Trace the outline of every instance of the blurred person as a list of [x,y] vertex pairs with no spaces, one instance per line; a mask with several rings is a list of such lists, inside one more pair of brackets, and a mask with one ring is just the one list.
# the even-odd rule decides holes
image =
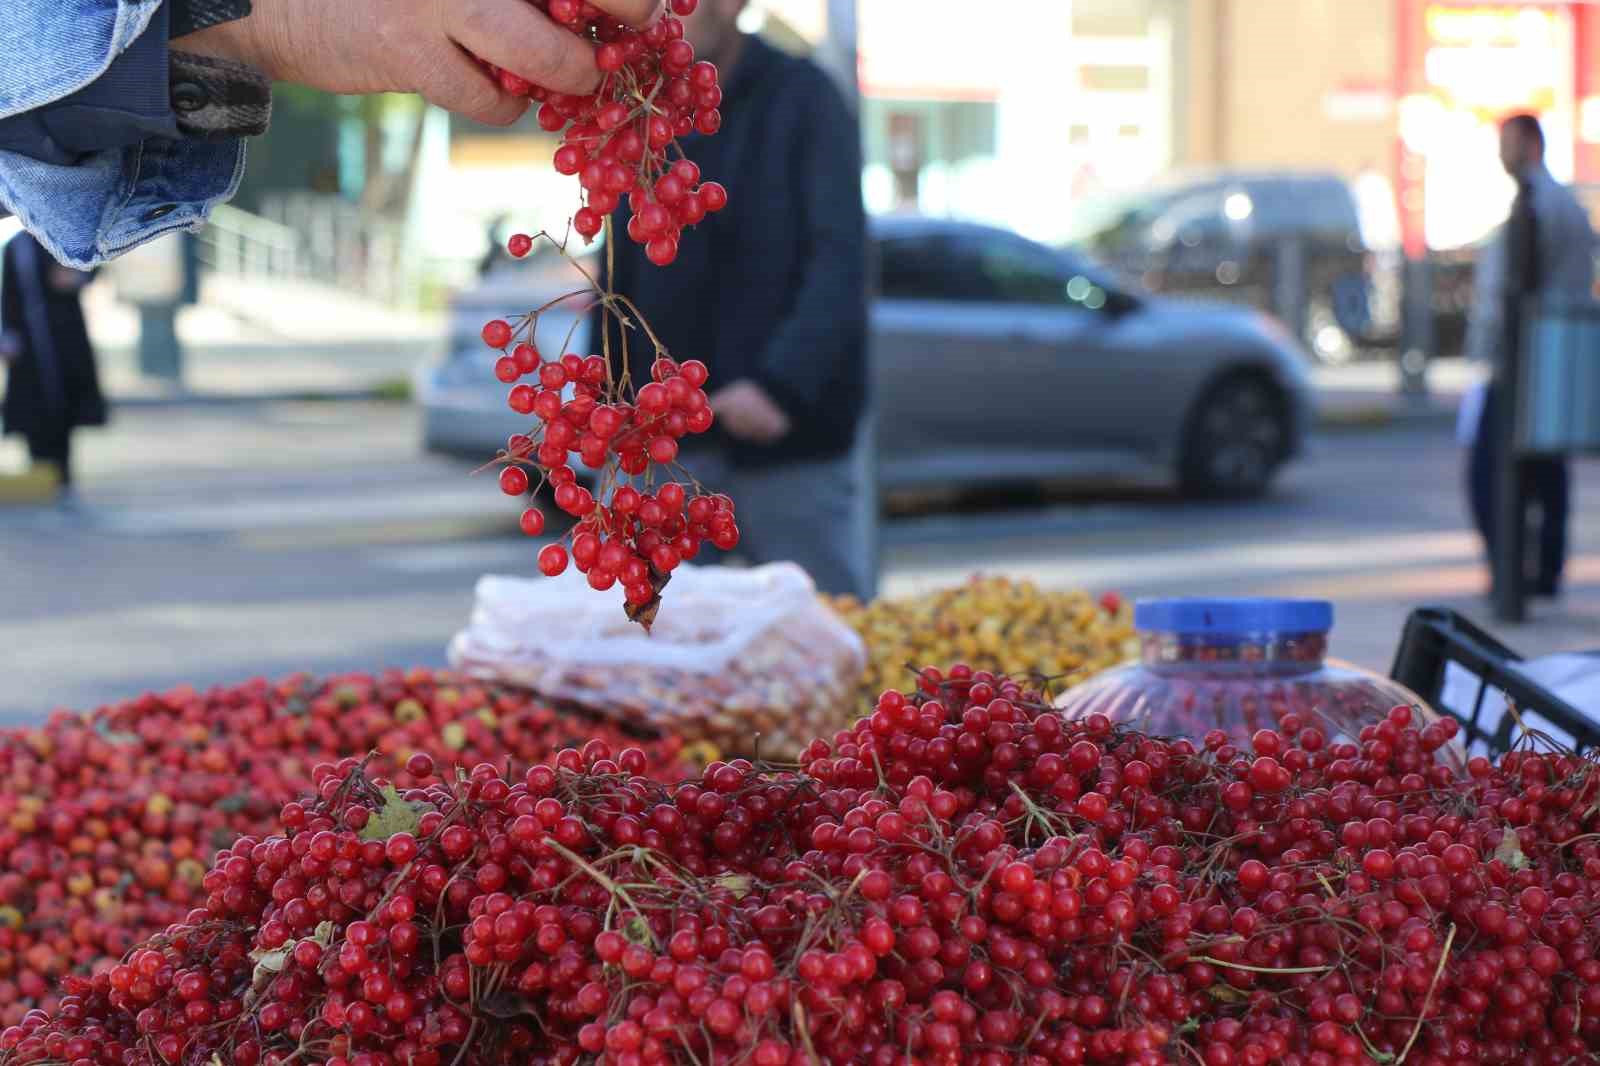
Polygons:
[[[1490,359],[1491,377],[1481,396],[1468,402],[1479,407],[1469,463],[1469,495],[1475,520],[1491,560],[1494,554],[1503,442],[1498,431],[1500,406],[1507,402],[1506,366],[1510,346],[1518,342],[1522,309],[1527,298],[1587,298],[1593,286],[1596,238],[1586,213],[1570,189],[1555,181],[1544,163],[1545,139],[1537,117],[1522,113],[1506,119],[1501,126],[1500,157],[1505,170],[1518,184],[1509,218],[1495,236],[1496,247],[1480,264],[1473,318],[1469,325],[1469,351]],[[1531,593],[1544,598],[1558,596],[1566,560],[1571,491],[1568,464],[1564,457],[1541,457],[1524,461],[1526,508],[1538,507],[1537,568],[1529,577]]]
[[[614,241],[614,288],[633,301],[674,358],[703,360],[711,372],[707,387],[716,422],[710,434],[687,440],[680,463],[711,491],[726,492],[736,500],[741,534],[738,554],[756,564],[792,560],[807,570],[823,591],[869,598],[877,582],[870,544],[877,497],[867,484],[867,366],[866,237],[858,121],[840,91],[815,63],[787,55],[736,26],[746,0],[702,0],[696,13],[685,19],[686,38],[724,74],[723,127],[715,137],[692,136],[681,141],[686,155],[701,168],[703,179],[721,181],[730,191],[729,207],[682,234],[677,260],[665,270],[649,264],[641,245],[620,237]],[[647,382],[654,354],[642,332],[633,328],[628,335],[631,373]],[[626,203],[613,223],[620,236],[629,219]],[[708,544],[697,562],[715,555]],[[621,340],[611,324],[613,350]]]
[[[0,43],[0,216],[12,212],[54,258],[67,265],[88,269],[165,232],[194,226],[237,191],[244,162],[243,139],[267,130],[272,81],[285,81],[335,93],[415,92],[440,107],[481,122],[506,126],[524,115],[530,101],[504,92],[473,59],[474,55],[555,91],[588,92],[600,82],[592,45],[556,24],[524,0],[2,0]],[[663,0],[588,0],[596,7],[637,26],[657,17]]]
[[63,502],[72,501],[71,434],[76,427],[104,425],[108,419],[80,297],[92,275],[56,264],[33,235],[21,231],[6,244],[0,276],[0,357],[7,365],[6,386],[0,412],[5,434],[23,436],[34,463],[49,462],[58,469]]

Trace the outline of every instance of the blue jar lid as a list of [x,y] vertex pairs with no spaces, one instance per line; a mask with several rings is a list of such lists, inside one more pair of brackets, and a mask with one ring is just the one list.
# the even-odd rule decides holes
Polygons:
[[1333,605],[1329,601],[1281,599],[1235,599],[1164,599],[1139,601],[1135,608],[1135,625],[1139,631],[1198,635],[1239,636],[1268,633],[1327,633],[1333,628]]

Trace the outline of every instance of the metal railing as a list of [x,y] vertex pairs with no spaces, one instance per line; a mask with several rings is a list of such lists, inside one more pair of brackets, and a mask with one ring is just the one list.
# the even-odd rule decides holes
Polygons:
[[208,223],[198,233],[200,263],[207,268],[226,275],[256,278],[299,277],[301,269],[301,242],[292,229],[276,222],[224,204],[214,208]]
[[228,276],[265,280],[292,280],[321,284],[395,306],[418,305],[427,283],[427,265],[408,255],[404,227],[391,220],[369,218],[358,206],[332,196],[292,195],[268,199],[261,215],[220,204],[198,236],[200,262],[205,268]]

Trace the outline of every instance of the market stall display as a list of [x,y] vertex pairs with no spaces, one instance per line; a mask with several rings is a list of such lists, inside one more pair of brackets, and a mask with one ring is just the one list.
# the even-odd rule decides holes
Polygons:
[[860,638],[820,602],[811,579],[794,564],[778,564],[746,570],[681,566],[675,573],[673,609],[662,613],[649,634],[630,623],[619,609],[620,589],[601,596],[574,574],[532,581],[490,576],[479,581],[471,622],[450,644],[450,664],[470,675],[531,690],[545,700],[579,707],[633,726],[690,741],[709,741],[721,751],[791,761],[810,740],[848,726],[866,656]]
[[94,978],[68,978],[62,1003],[0,1032],[0,1065],[132,1066],[184,1063],[464,1066],[561,1063],[956,1064],[1550,1064],[1592,1061],[1600,1047],[1600,931],[1589,918],[1600,867],[1595,766],[1572,756],[1524,752],[1472,762],[1464,778],[1434,760],[1458,729],[1452,720],[1424,723],[1400,706],[1344,743],[1290,712],[1240,746],[1218,736],[1203,745],[1121,731],[1100,715],[1070,723],[1018,684],[960,667],[925,671],[917,691],[885,693],[868,719],[807,749],[796,770],[717,762],[694,781],[667,785],[631,770],[640,758],[595,744],[581,757],[505,776],[486,766],[467,776],[417,774],[399,788],[351,760],[317,771],[315,797],[283,806],[270,833],[237,840],[203,878],[204,904]]
[[980,574],[963,583],[913,596],[879,599],[865,604],[849,598],[832,598],[831,605],[861,637],[868,649],[869,663],[861,684],[859,705],[863,713],[883,691],[904,686],[914,668],[930,663],[960,662],[1006,675],[1052,679],[1053,686],[1066,687],[1138,655],[1139,647],[1133,632],[1131,606],[1114,592],[1095,597],[1085,591],[1044,589],[1032,582]]
[[1137,661],[1100,675],[1061,696],[1056,705],[1071,719],[1101,713],[1117,724],[1159,735],[1198,739],[1218,729],[1235,743],[1246,742],[1257,730],[1272,728],[1281,716],[1291,712],[1332,740],[1356,740],[1364,727],[1377,723],[1395,706],[1415,706],[1420,717],[1434,717],[1418,697],[1395,682],[1327,657],[1334,616],[1330,602],[1263,599],[1142,600],[1134,610],[1141,654]]

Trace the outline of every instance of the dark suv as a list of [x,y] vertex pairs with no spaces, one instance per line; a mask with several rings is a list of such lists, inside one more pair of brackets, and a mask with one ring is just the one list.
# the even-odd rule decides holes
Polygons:
[[1217,171],[1179,175],[1127,194],[1085,203],[1075,213],[1069,243],[1156,292],[1223,299],[1274,312],[1285,306],[1278,273],[1285,246],[1295,242],[1303,252],[1304,299],[1303,337],[1307,350],[1323,362],[1343,363],[1392,340],[1398,315],[1400,256],[1391,239],[1393,204],[1375,196],[1362,205],[1352,184],[1334,173]]

